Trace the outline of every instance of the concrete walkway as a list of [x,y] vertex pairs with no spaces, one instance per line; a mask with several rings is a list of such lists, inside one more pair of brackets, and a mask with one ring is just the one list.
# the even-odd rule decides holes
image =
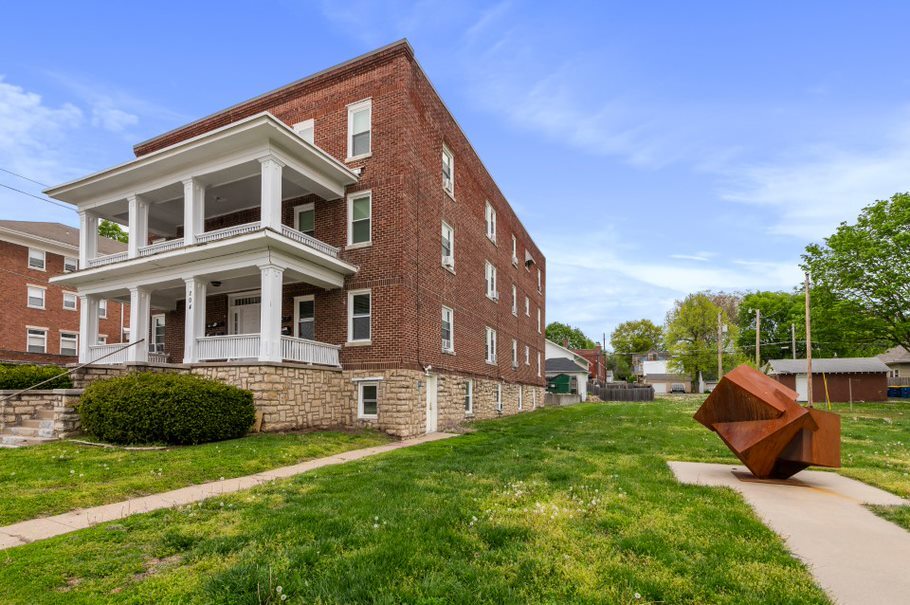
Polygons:
[[287,478],[320,468],[340,464],[390,451],[453,437],[457,434],[433,433],[416,438],[337,454],[332,456],[310,460],[295,465],[277,468],[252,475],[195,485],[111,504],[78,510],[54,516],[29,520],[0,528],[0,550],[6,549],[87,528],[97,524],[121,519],[133,515],[166,508],[172,508],[247,489],[277,479]]
[[669,461],[670,468],[681,483],[730,487],[741,493],[762,520],[785,540],[788,548],[806,564],[818,583],[837,604],[844,605],[864,605],[910,603],[910,533],[870,512],[863,504],[893,506],[910,504],[895,495],[832,472],[803,471],[787,481],[755,479],[744,466]]

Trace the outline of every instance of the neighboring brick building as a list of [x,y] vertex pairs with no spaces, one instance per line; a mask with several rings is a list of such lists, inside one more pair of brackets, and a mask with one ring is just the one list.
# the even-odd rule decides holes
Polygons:
[[602,385],[606,383],[607,376],[606,359],[600,344],[591,349],[573,349],[573,352],[584,358],[589,363],[589,379]]
[[[265,427],[373,424],[401,436],[450,425],[472,415],[482,417],[529,409],[542,402],[546,268],[543,256],[415,60],[409,43],[401,41],[139,144],[135,161],[47,191],[50,195],[79,205],[83,224],[90,226],[103,217],[129,225],[138,242],[157,242],[114,257],[98,257],[89,238],[82,242],[86,270],[60,280],[94,296],[113,296],[132,301],[135,318],[146,319],[150,305],[167,310],[164,352],[170,362],[195,364],[256,359],[260,367],[284,366],[283,377],[332,385],[321,391],[324,402],[285,401],[288,409],[266,408]],[[237,382],[235,370],[212,371],[224,380]],[[94,317],[83,316],[85,334],[94,333]],[[124,361],[147,362],[138,348]],[[87,361],[104,351],[97,347],[81,352]],[[342,370],[342,381],[318,374]]]
[[[72,363],[77,359],[80,301],[75,291],[49,282],[50,277],[77,270],[79,230],[59,223],[0,220],[0,306],[3,310],[0,326],[0,362]],[[120,343],[124,329],[128,330],[128,312],[116,301],[104,301],[98,337],[109,343]],[[103,238],[99,243],[101,250],[108,254],[126,250],[126,245]]]

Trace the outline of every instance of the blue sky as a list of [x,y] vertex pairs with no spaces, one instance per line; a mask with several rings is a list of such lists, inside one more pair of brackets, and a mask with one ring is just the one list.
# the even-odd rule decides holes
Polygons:
[[[910,189],[910,81],[905,26],[910,6],[900,2],[533,2],[511,0],[495,3],[436,1],[372,3],[350,0],[343,2],[212,3],[160,2],[117,12],[111,3],[20,3],[3,9],[7,25],[0,40],[0,167],[51,185],[129,159],[133,143],[406,36],[418,59],[549,260],[548,318],[578,325],[596,339],[624,320],[645,317],[661,322],[673,300],[700,289],[789,289],[801,280],[797,264],[805,243],[822,238],[872,200]],[[0,217],[75,223],[75,213],[0,188]],[[0,171],[0,183],[37,194],[42,187]]]

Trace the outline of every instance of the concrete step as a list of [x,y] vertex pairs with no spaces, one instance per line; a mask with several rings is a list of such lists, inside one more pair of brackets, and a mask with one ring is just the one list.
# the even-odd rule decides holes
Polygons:
[[28,419],[24,420],[20,423],[20,426],[29,428],[42,429],[48,429],[53,430],[54,426],[54,419]]
[[36,419],[43,420],[55,420],[55,415],[54,411],[50,410],[39,410],[36,415]]
[[55,440],[57,439],[51,437],[27,436],[12,434],[4,432],[0,434],[0,447],[9,448],[40,444]]
[[7,428],[4,433],[17,436],[29,437],[52,438],[54,430],[52,425],[50,428],[38,428],[26,426],[13,426]]

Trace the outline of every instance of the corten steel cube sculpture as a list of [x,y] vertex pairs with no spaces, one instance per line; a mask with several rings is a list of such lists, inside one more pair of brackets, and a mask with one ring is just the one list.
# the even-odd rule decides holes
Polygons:
[[840,417],[836,414],[802,406],[797,403],[797,393],[762,373],[746,365],[741,365],[724,376],[694,416],[697,421],[717,433],[724,442],[756,477],[785,479],[812,465],[840,468]]

